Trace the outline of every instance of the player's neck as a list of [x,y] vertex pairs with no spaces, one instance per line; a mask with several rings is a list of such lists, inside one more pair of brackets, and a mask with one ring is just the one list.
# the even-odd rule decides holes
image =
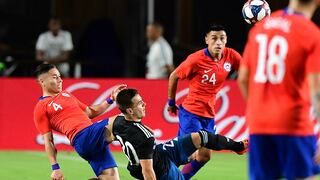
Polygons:
[[137,122],[141,122],[141,119],[138,119],[129,115],[123,115],[125,116],[125,120],[130,121]]
[[205,53],[206,55],[210,57],[213,61],[218,61],[222,59],[223,55],[223,53],[214,53],[210,52],[209,48],[206,48]]
[[60,93],[55,93],[49,92],[44,90],[43,93],[42,97],[43,95],[43,97],[48,96],[52,96],[52,97],[57,95]]
[[315,3],[303,4],[302,4],[297,1],[290,1],[288,8],[289,9],[294,10],[292,11],[297,12],[303,14],[306,18],[311,19],[317,7]]
[[213,56],[213,60],[216,61],[220,61],[222,58],[222,54],[216,54]]

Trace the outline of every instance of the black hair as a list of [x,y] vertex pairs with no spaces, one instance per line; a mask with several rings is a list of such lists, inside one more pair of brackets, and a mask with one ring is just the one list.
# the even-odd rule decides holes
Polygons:
[[299,0],[299,2],[303,4],[307,4],[313,1],[311,0]]
[[126,110],[127,108],[131,108],[133,105],[132,99],[138,94],[138,91],[136,89],[132,89],[128,88],[130,89],[124,89],[119,92],[116,98],[116,100],[118,107],[121,112],[125,114],[127,113]]
[[39,65],[38,65],[34,73],[37,79],[41,74],[42,74],[46,73],[52,69],[57,67],[56,66],[52,64],[41,64]]
[[58,21],[60,22],[61,21],[59,17],[57,16],[51,16],[49,20]]
[[226,33],[226,30],[224,26],[217,24],[211,24],[207,30],[205,35],[206,35],[212,31],[225,31]]
[[154,21],[155,22],[150,22],[152,23],[148,24],[154,26],[158,28],[163,28],[163,26],[160,22]]

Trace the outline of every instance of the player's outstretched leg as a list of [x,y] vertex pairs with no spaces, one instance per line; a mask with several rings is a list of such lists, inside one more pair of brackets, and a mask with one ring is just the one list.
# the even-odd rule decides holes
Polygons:
[[[204,147],[208,149],[220,151],[221,150],[230,150],[240,155],[241,155],[247,152],[248,146],[248,141],[247,139],[238,142],[224,136],[217,134],[213,134],[203,130],[200,131],[195,133],[191,133],[191,137],[193,145],[197,149]],[[205,163],[200,163],[195,159],[190,162],[190,163],[186,164],[182,170],[183,175],[186,180],[190,179]]]
[[196,148],[205,147],[209,149],[218,151],[223,150],[230,150],[238,154],[243,154],[247,152],[248,146],[248,140],[238,141],[240,142],[234,141],[234,140],[224,136],[217,134],[213,134],[203,130],[200,131],[196,133],[192,133],[192,139],[194,144]]

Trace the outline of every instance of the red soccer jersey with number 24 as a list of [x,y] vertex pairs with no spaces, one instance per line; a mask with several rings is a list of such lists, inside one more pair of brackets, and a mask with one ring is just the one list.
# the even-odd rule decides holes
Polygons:
[[181,79],[189,79],[189,92],[186,98],[183,102],[183,107],[188,111],[199,116],[210,118],[213,118],[215,115],[215,111],[214,111],[216,99],[216,95],[223,85],[223,83],[232,69],[238,70],[241,59],[241,55],[234,50],[230,48],[225,48],[223,52],[223,56],[219,61],[215,61],[211,58],[209,54],[208,49],[203,49],[196,52],[188,56],[186,60],[179,65],[176,69],[177,76]]

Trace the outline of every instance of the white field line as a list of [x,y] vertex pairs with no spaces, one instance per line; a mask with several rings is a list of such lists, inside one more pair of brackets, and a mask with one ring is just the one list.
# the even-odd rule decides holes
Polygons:
[[[87,161],[78,156],[70,156],[62,154],[59,154],[58,152],[58,159],[68,160],[81,162],[85,162]],[[42,152],[32,151],[26,151],[27,154],[36,156],[47,157],[47,155],[46,154]],[[118,167],[118,168],[122,168],[126,169],[127,167],[127,165],[125,164],[116,162]]]

